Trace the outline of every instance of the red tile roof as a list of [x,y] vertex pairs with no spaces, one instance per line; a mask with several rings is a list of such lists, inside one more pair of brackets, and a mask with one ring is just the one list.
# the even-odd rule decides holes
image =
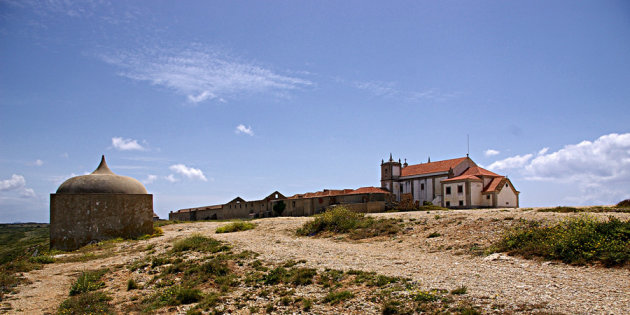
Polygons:
[[376,187],[361,187],[351,192],[350,194],[356,194],[375,193],[385,193],[389,194],[389,192],[383,189]]
[[375,193],[384,193],[389,194],[389,192],[380,188],[374,187],[362,187],[355,190],[351,189],[333,190],[326,190],[314,192],[310,192],[302,194],[297,194],[287,198],[288,199],[316,198],[320,197],[324,197],[344,195],[360,194]]
[[467,157],[462,157],[464,158],[459,158],[447,160],[418,164],[414,165],[410,165],[406,167],[401,170],[401,176],[406,176],[427,174],[441,172],[448,172],[450,168],[454,168],[461,163],[467,159]]
[[498,177],[495,177],[487,186],[482,192],[482,193],[486,193],[491,192],[500,191],[503,186],[502,183],[502,181],[506,178],[502,176]]
[[470,180],[481,181],[482,179],[474,175],[466,175],[462,174],[462,175],[448,179],[441,181],[443,182],[447,182],[463,180]]
[[470,167],[461,175],[467,175],[484,176],[497,177],[501,177],[501,175],[499,175],[490,171],[485,169],[478,166],[472,166],[474,167]]

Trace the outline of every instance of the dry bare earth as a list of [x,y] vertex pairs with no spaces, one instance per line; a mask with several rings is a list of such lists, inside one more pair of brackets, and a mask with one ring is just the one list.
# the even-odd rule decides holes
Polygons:
[[[228,242],[238,250],[249,250],[259,253],[261,261],[280,262],[305,259],[307,267],[373,271],[387,276],[406,277],[418,281],[423,289],[452,289],[463,285],[468,288],[468,297],[486,312],[554,312],[572,314],[627,314],[630,309],[630,268],[605,268],[596,266],[576,267],[560,263],[523,259],[501,255],[481,256],[473,254],[500,237],[502,231],[520,218],[553,222],[581,214],[566,213],[544,213],[521,209],[503,210],[486,210],[436,211],[374,214],[379,217],[401,218],[405,224],[405,233],[399,236],[356,241],[349,241],[337,236],[325,238],[299,237],[294,234],[295,229],[311,218],[274,218],[257,220],[257,229],[237,233],[215,234],[215,229],[225,222],[200,222],[164,226],[164,237],[141,241],[117,244],[115,256],[81,263],[55,263],[25,275],[32,283],[24,286],[8,300],[12,307],[9,313],[39,313],[52,312],[66,298],[72,282],[81,271],[107,267],[115,271],[106,276],[107,291],[113,296],[116,305],[129,300],[131,295],[125,288],[130,271],[115,266],[125,266],[147,254],[143,249],[149,244],[155,244],[158,251],[163,251],[175,239],[198,233]],[[628,213],[601,213],[592,215],[604,218],[611,215],[627,221],[630,217]],[[441,236],[427,238],[435,231]]]

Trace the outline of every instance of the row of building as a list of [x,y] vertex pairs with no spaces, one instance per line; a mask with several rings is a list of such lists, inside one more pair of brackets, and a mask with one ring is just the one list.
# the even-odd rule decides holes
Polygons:
[[343,205],[358,212],[383,212],[390,197],[390,192],[374,187],[364,187],[355,190],[351,189],[335,190],[325,190],[312,193],[298,194],[288,197],[277,191],[260,200],[247,201],[240,197],[236,197],[228,203],[217,205],[184,209],[169,213],[169,220],[179,220],[186,221],[243,218],[259,218],[277,215],[288,216],[307,216],[324,212],[329,206]]
[[480,167],[468,157],[439,161],[409,165],[400,161],[394,161],[390,153],[389,161],[381,161],[381,187],[364,187],[357,189],[325,190],[312,193],[298,194],[288,197],[277,191],[260,200],[248,201],[238,197],[225,204],[183,209],[169,213],[169,220],[202,220],[269,217],[274,215],[291,216],[307,216],[323,212],[331,206],[342,205],[358,212],[381,212],[395,206],[403,200],[411,201],[417,205],[429,203],[449,208],[498,208],[519,206],[519,193],[508,178]]

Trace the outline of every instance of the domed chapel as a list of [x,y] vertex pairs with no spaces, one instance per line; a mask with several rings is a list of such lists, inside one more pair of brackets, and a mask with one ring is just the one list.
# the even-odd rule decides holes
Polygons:
[[153,233],[153,204],[152,195],[147,193],[146,188],[136,179],[115,174],[108,167],[103,155],[101,161],[95,171],[90,174],[70,178],[60,185],[56,192],[50,196],[50,240],[51,248],[63,250],[73,250],[90,243],[118,237],[131,238]]

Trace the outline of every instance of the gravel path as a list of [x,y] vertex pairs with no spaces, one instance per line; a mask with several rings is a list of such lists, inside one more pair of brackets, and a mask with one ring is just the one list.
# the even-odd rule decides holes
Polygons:
[[[253,230],[235,233],[215,234],[215,228],[227,223],[220,222],[201,222],[164,226],[165,236],[133,243],[121,243],[116,256],[82,263],[51,264],[25,275],[33,282],[20,288],[19,293],[10,297],[8,301],[12,306],[10,313],[37,314],[52,312],[66,298],[70,286],[80,271],[126,264],[145,254],[133,248],[145,247],[149,242],[163,247],[174,239],[199,233],[229,242],[239,249],[260,253],[259,259],[274,262],[283,262],[289,260],[306,260],[308,266],[321,269],[328,268],[347,270],[358,269],[392,276],[407,277],[419,282],[426,289],[453,289],[463,285],[467,287],[469,296],[486,310],[491,310],[492,305],[519,312],[545,311],[572,314],[627,314],[630,309],[630,268],[575,267],[559,263],[530,260],[495,254],[487,257],[467,254],[466,249],[476,245],[485,246],[498,237],[503,227],[521,218],[553,222],[574,214],[544,213],[516,210],[472,210],[464,211],[417,212],[376,214],[382,217],[403,218],[406,228],[404,235],[363,241],[348,241],[339,237],[319,238],[294,236],[294,230],[311,218],[269,218],[254,221],[259,225]],[[441,237],[427,238],[428,233],[440,231]],[[612,214],[627,221],[630,214]],[[611,214],[598,214],[595,216],[604,217]]]

